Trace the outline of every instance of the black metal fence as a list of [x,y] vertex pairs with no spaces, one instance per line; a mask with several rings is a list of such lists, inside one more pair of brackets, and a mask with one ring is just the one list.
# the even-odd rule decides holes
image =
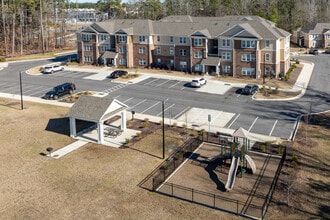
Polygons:
[[141,187],[150,190],[156,190],[179,166],[183,163],[185,159],[191,155],[202,143],[202,141],[196,138],[192,138],[185,142],[184,145],[179,148],[172,154],[163,162],[150,174],[138,185]]
[[[259,218],[254,216],[243,213],[241,211],[245,205],[245,202],[218,195],[205,192],[194,189],[167,182],[164,182],[162,186],[157,192],[173,197],[205,206],[216,209],[228,212],[234,214],[246,217],[252,219],[257,219]],[[251,204],[249,208],[251,210],[255,210],[251,213],[259,214],[262,207]]]
[[171,183],[165,181],[202,143],[202,140],[196,138],[192,138],[176,151],[166,160],[162,163],[138,185],[141,187],[152,191],[156,191],[166,195],[202,205],[246,217],[253,219],[264,219],[282,168],[286,157],[286,148],[284,147],[281,159],[263,205],[259,206],[253,204],[249,204],[249,210],[247,214],[245,211],[246,202],[241,202],[241,201],[218,195],[205,192]]
[[266,197],[265,201],[262,207],[261,219],[264,219],[270,202],[272,198],[273,192],[274,194],[275,187],[276,185],[281,172],[281,170],[285,161],[287,153],[287,148],[285,147],[283,151],[281,159],[277,169],[273,180],[268,193]]

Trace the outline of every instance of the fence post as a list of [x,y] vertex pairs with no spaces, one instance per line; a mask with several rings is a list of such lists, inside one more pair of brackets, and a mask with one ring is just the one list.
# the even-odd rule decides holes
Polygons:
[[194,200],[194,189],[192,187],[192,203]]
[[238,213],[238,200],[236,200],[237,204],[237,215]]
[[171,183],[171,192],[172,198],[174,194],[173,189],[173,183]]

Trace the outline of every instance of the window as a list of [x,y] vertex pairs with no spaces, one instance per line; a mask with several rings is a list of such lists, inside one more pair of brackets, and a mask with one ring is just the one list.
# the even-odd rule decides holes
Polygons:
[[225,60],[231,60],[231,56],[230,52],[222,52],[222,59]]
[[171,59],[170,62],[170,66],[172,66],[173,68],[174,64],[174,60]]
[[186,56],[187,54],[186,50],[182,49],[180,49],[180,56]]
[[92,57],[90,56],[84,56],[84,61],[87,62],[92,62]]
[[222,72],[226,73],[230,73],[231,71],[231,66],[227,65],[223,66],[222,67]]
[[180,69],[186,69],[187,67],[187,62],[185,61],[180,61]]
[[186,44],[187,42],[186,41],[186,37],[180,37],[179,39],[179,43],[182,44]]
[[202,46],[202,39],[200,38],[195,38],[194,41],[194,46]]
[[122,65],[126,65],[126,59],[124,58],[120,58],[119,60],[119,64]]
[[161,59],[159,58],[157,58],[157,63],[161,63]]
[[203,66],[200,64],[195,64],[195,70],[196,72],[200,72],[203,71]]
[[139,36],[139,42],[145,42],[145,36]]
[[120,35],[119,37],[118,35],[118,42],[126,42],[127,38],[128,37]]
[[83,34],[83,41],[91,41],[92,39],[92,35],[88,34]]
[[126,48],[124,47],[120,47],[119,49],[119,53],[125,53],[126,52]]
[[107,39],[107,35],[102,34],[101,36],[100,34],[100,40],[102,41],[106,41]]
[[255,48],[255,40],[242,40],[241,43],[242,48]]
[[157,47],[156,49],[156,53],[159,54],[161,54],[161,47]]
[[270,60],[270,55],[271,54],[267,53],[265,55],[265,62],[269,62]]
[[266,48],[270,48],[270,41],[268,40],[265,41],[265,46]]
[[255,60],[255,54],[242,54],[241,59],[241,61],[248,62],[256,61]]
[[108,50],[108,45],[101,45],[100,50],[102,51],[100,52],[104,52]]
[[84,45],[85,52],[86,51],[92,51],[93,49],[92,50],[92,45]]
[[330,47],[330,42],[328,42],[328,47]]
[[170,55],[174,55],[174,48],[172,47],[170,47]]
[[312,47],[318,47],[318,45],[317,41],[312,41]]
[[145,47],[140,47],[139,49],[139,53],[142,54],[146,53],[145,52]]
[[197,58],[202,58],[202,52],[201,51],[197,51],[196,53],[195,51],[194,57]]
[[242,68],[242,75],[250,75],[251,76],[255,75],[255,69],[253,68]]
[[222,46],[225,47],[230,47],[230,39],[222,39]]
[[160,42],[161,40],[160,36],[157,36],[157,41]]
[[270,76],[270,67],[265,67],[265,76]]
[[327,34],[327,38],[330,39],[330,34]]
[[139,59],[139,65],[145,66],[146,64],[146,60],[144,59]]
[[174,41],[174,37],[172,36],[170,36],[170,42],[173,43]]

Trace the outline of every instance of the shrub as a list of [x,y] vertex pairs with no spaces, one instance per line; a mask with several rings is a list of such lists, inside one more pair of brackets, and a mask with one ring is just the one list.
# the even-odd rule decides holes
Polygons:
[[160,119],[159,124],[162,125],[163,123],[162,119],[161,121]]
[[142,133],[141,132],[137,132],[136,134],[136,138],[137,136],[138,138],[142,136]]
[[266,152],[266,145],[260,145],[260,148],[261,152]]
[[273,90],[273,94],[278,94],[279,92],[279,88],[277,87]]
[[177,123],[175,121],[172,125],[173,127],[177,127]]
[[298,165],[297,162],[293,161],[292,160],[291,164],[294,168],[295,167]]
[[5,62],[6,60],[6,58],[4,57],[0,57],[0,62]]
[[131,125],[131,121],[130,120],[126,120],[126,125],[129,126]]
[[41,67],[39,68],[39,72],[41,72],[45,69],[42,67]]
[[148,122],[145,122],[142,124],[143,128],[147,128],[148,126]]
[[281,155],[283,153],[283,149],[282,146],[279,146],[277,149],[277,153]]
[[148,118],[144,118],[144,122],[148,122],[150,120]]
[[186,129],[187,127],[187,125],[186,124],[182,124],[182,127]]
[[298,157],[295,155],[293,155],[292,158],[292,162],[294,162],[298,163]]
[[129,138],[125,138],[125,143],[128,144],[130,143],[131,139]]

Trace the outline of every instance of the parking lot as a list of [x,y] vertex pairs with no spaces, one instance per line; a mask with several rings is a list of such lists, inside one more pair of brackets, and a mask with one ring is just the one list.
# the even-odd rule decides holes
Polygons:
[[[198,108],[184,104],[176,103],[169,100],[165,102],[164,109],[165,117],[171,120],[176,120],[181,124],[192,124],[198,129],[204,128],[205,130],[215,132],[221,129],[237,130],[240,126],[253,133],[261,134],[267,136],[271,136],[285,138],[290,138],[295,124],[295,120],[286,120],[265,118],[261,115],[257,117],[246,114],[233,112],[223,109],[216,109]],[[128,83],[114,83],[104,75],[97,78],[97,73],[93,72],[87,72],[69,71],[65,70],[48,75],[44,75],[41,77],[54,77],[65,78],[66,81],[75,81],[75,79],[81,79],[92,78],[104,81],[110,81],[106,84],[108,88],[98,91],[106,94],[110,98],[114,98],[124,103],[129,106],[128,111],[134,111],[141,114],[153,116],[162,117],[162,103],[160,100],[146,99],[134,96],[134,94],[130,95],[122,95],[118,92],[131,85]],[[251,96],[247,96],[237,93],[237,89],[228,84],[219,82],[208,81],[207,84],[199,88],[193,88],[189,86],[190,82],[188,80],[147,77],[135,84],[167,90],[186,90],[196,94],[198,92],[215,94],[229,99],[233,102],[247,102],[251,101]],[[25,96],[41,97],[52,88],[51,87],[42,85],[35,85],[25,84],[23,90]],[[11,82],[0,82],[0,92],[4,93],[19,94],[20,90],[19,84]],[[76,92],[82,91],[78,84]],[[208,115],[211,115],[211,122],[208,121]]]

